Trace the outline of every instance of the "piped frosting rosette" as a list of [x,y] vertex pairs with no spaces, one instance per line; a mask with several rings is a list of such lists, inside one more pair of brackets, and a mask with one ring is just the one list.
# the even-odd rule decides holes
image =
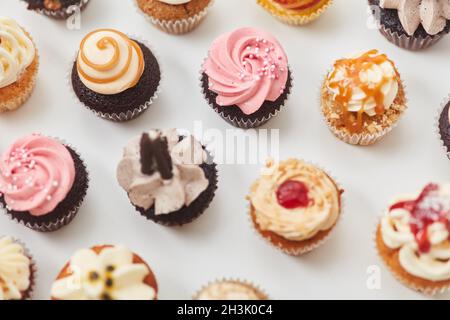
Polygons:
[[269,161],[260,178],[253,184],[249,197],[251,208],[251,216],[255,226],[260,233],[273,244],[287,253],[295,255],[301,254],[312,250],[325,239],[336,224],[341,212],[341,190],[329,175],[322,170],[303,161],[294,159],[289,159],[278,164]]

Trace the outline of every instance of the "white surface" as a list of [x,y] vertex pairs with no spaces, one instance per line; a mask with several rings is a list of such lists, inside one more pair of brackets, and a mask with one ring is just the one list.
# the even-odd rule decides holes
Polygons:
[[[398,193],[414,191],[429,182],[450,180],[449,163],[442,151],[433,131],[434,118],[439,105],[450,92],[450,36],[429,50],[418,53],[404,51],[387,42],[378,32],[367,28],[366,1],[356,0],[337,1],[319,21],[307,27],[297,28],[283,25],[260,9],[253,0],[217,0],[207,20],[194,33],[183,36],[171,36],[158,31],[136,12],[131,1],[93,0],[82,16],[82,30],[68,31],[64,24],[26,10],[18,0],[0,1],[0,12],[16,19],[32,33],[40,52],[41,64],[37,87],[30,101],[18,111],[0,116],[0,151],[19,136],[35,132],[61,137],[70,142],[80,151],[90,170],[91,186],[77,218],[68,226],[53,234],[40,234],[10,221],[5,215],[0,216],[0,234],[12,235],[25,241],[36,257],[39,271],[35,298],[47,299],[53,279],[75,250],[97,244],[121,243],[134,250],[148,261],[157,275],[161,299],[189,299],[195,290],[210,280],[226,276],[248,279],[260,285],[275,299],[343,298],[386,299],[424,298],[399,284],[382,265],[381,290],[367,290],[367,267],[381,264],[375,253],[372,238],[376,218],[391,197]],[[125,143],[133,136],[149,128],[181,127],[192,130],[195,120],[203,120],[203,127],[223,130],[231,128],[207,106],[198,88],[199,67],[213,39],[220,34],[241,26],[258,26],[274,33],[285,47],[295,76],[295,86],[288,107],[265,128],[281,128],[281,158],[299,157],[319,163],[330,170],[346,189],[346,207],[344,219],[329,242],[311,254],[300,258],[286,256],[265,243],[252,231],[246,212],[245,196],[252,181],[258,176],[260,166],[224,165],[219,167],[220,178],[219,189],[210,209],[197,221],[180,229],[166,228],[147,221],[133,210],[124,192],[115,181],[115,169]],[[99,119],[73,101],[65,81],[67,66],[83,36],[94,28],[111,27],[147,38],[159,54],[165,77],[161,98],[142,116],[131,123],[117,124]],[[398,128],[379,144],[370,148],[348,146],[332,136],[321,118],[318,106],[318,89],[324,73],[334,60],[352,52],[376,48],[386,53],[396,62],[408,89],[409,109]]]

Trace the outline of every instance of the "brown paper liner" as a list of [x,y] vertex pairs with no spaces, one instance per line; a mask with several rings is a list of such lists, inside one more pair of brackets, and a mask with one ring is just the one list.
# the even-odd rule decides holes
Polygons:
[[405,34],[400,35],[396,32],[391,31],[390,29],[383,25],[380,25],[380,32],[387,40],[401,48],[413,51],[417,51],[425,49],[435,44],[442,38],[443,34],[438,34],[434,36],[430,35],[425,38],[419,37],[409,36]]
[[81,3],[70,6],[67,8],[60,10],[50,10],[44,9],[34,10],[37,12],[44,15],[54,19],[60,20],[64,20],[68,18],[74,14],[75,8],[76,8],[80,11],[84,9],[88,4],[90,0],[80,0],[80,2]]
[[380,258],[398,281],[410,288],[421,293],[432,296],[438,294],[446,292],[450,289],[450,279],[446,281],[440,281],[434,282],[414,276],[407,272],[401,265],[399,259],[399,250],[391,249],[384,244],[381,233],[381,225],[378,223],[375,234],[375,242],[377,251]]
[[267,293],[258,286],[251,282],[244,280],[233,278],[223,278],[210,282],[200,288],[202,289],[199,290],[193,295],[192,300],[199,300],[199,297],[202,292],[211,286],[216,284],[227,283],[233,283],[242,285],[247,287],[253,291],[258,296],[259,300],[270,300],[270,299]]

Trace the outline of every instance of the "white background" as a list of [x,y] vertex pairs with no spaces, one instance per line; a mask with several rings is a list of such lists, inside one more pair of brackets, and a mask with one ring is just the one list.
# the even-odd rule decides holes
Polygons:
[[[188,299],[202,284],[219,277],[236,277],[255,281],[275,299],[347,298],[366,299],[419,299],[424,298],[399,284],[381,264],[375,252],[372,238],[377,216],[391,197],[398,193],[415,191],[428,182],[450,180],[449,164],[434,133],[434,118],[440,104],[450,92],[450,37],[428,50],[418,53],[407,52],[392,45],[376,31],[365,26],[369,17],[365,0],[337,0],[321,19],[309,26],[297,28],[284,25],[270,16],[251,0],[217,0],[205,22],[193,33],[183,36],[167,35],[157,30],[135,11],[132,1],[116,0],[93,0],[82,16],[82,28],[78,31],[68,30],[65,24],[28,11],[18,0],[0,1],[0,13],[15,18],[32,34],[39,50],[41,65],[36,89],[30,101],[18,111],[0,115],[0,150],[4,150],[15,138],[35,132],[60,137],[72,143],[80,152],[90,169],[91,185],[78,216],[70,225],[53,234],[40,234],[10,221],[6,215],[0,215],[0,233],[20,238],[26,243],[34,254],[39,268],[35,298],[47,300],[53,279],[75,250],[105,243],[124,244],[146,259],[157,275],[161,299]],[[194,121],[201,120],[205,129],[214,128],[222,130],[231,128],[207,106],[198,88],[199,67],[213,39],[220,34],[242,26],[262,27],[275,34],[286,49],[295,78],[295,86],[287,108],[264,128],[280,128],[281,158],[298,157],[313,161],[329,169],[346,189],[345,215],[329,242],[307,256],[296,258],[287,256],[268,245],[253,232],[247,216],[246,193],[259,172],[259,165],[220,165],[219,189],[210,209],[197,221],[180,229],[162,227],[146,220],[133,210],[124,192],[115,181],[115,169],[125,143],[132,137],[147,129],[175,127],[193,129]],[[94,28],[113,27],[130,34],[138,35],[150,41],[158,53],[165,76],[161,97],[143,116],[129,123],[115,124],[96,117],[73,100],[65,80],[67,67],[84,35]],[[408,89],[409,109],[398,127],[378,145],[371,147],[352,147],[334,138],[322,120],[318,106],[318,89],[324,74],[333,61],[350,53],[373,48],[384,51],[396,62]],[[372,265],[381,265],[381,290],[369,290],[366,285],[367,268]]]

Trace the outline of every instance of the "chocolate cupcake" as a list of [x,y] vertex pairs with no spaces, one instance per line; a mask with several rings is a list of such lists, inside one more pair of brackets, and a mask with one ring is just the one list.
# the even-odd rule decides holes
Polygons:
[[9,300],[26,300],[31,298],[35,282],[36,270],[35,264],[30,254],[24,245],[19,241],[7,236],[0,237],[0,301]]
[[405,285],[420,292],[431,295],[444,292],[450,289],[450,184],[428,184],[424,189],[414,194],[407,194],[396,197],[389,205],[377,228],[375,238],[377,251],[382,260],[397,279]]
[[64,267],[53,284],[51,291],[51,296],[52,300],[157,300],[157,296],[158,288],[156,279],[149,265],[139,256],[123,246],[117,246],[105,245],[103,246],[96,246],[90,249],[82,249],[76,252],[68,263]]
[[76,151],[70,146],[62,143],[55,139],[37,135],[30,135],[17,140],[4,152],[0,159],[0,205],[12,219],[36,231],[47,232],[58,230],[72,221],[83,201],[88,187],[88,174],[84,163]]
[[441,141],[443,147],[448,157],[450,158],[450,95],[449,97],[442,105],[442,107],[440,113],[438,117],[438,134]]
[[208,56],[202,67],[201,86],[204,97],[212,108],[227,122],[237,127],[247,129],[261,126],[277,114],[285,104],[291,91],[292,83],[292,76],[288,66],[288,59],[281,45],[271,34],[256,28],[242,28],[221,36],[213,43]]
[[402,48],[410,50],[420,50],[429,47],[437,42],[450,31],[450,3],[446,0],[368,0],[373,12],[380,25],[380,32],[391,42]]
[[113,121],[121,122],[131,120],[142,114],[154,101],[158,97],[161,79],[161,71],[157,59],[148,46],[142,42],[130,39],[127,35],[112,29],[99,29],[88,34],[81,43],[77,58],[72,67],[70,79],[72,87],[79,100],[89,109],[102,118]]
[[211,300],[220,301],[233,300],[237,301],[252,300],[254,301],[259,300],[267,300],[269,299],[266,293],[254,285],[246,281],[235,280],[231,280],[223,279],[210,283],[199,291],[194,295],[193,300]]
[[28,99],[34,90],[39,66],[39,59],[36,47],[32,39],[28,33],[11,18],[4,17],[0,17],[0,113],[15,110],[22,106]]
[[165,131],[152,130],[132,139],[125,147],[123,157],[118,166],[117,177],[120,186],[126,191],[133,206],[146,218],[160,224],[170,226],[179,226],[189,223],[201,215],[207,208],[213,199],[217,185],[217,172],[216,165],[210,155],[200,143],[192,136],[180,136],[175,129]]
[[250,217],[256,232],[274,246],[287,254],[297,256],[307,253],[317,248],[327,240],[334,229],[342,213],[342,195],[343,191],[329,175],[321,169],[304,161],[295,159],[290,159],[277,164],[269,160],[260,177],[252,186],[250,194],[247,198],[250,204]]
[[57,19],[66,19],[75,14],[80,12],[86,7],[90,0],[21,0],[28,4],[28,10],[32,10],[45,15],[52,18]]
[[209,9],[213,2],[213,0],[134,0],[139,11],[155,26],[161,30],[170,34],[185,34],[195,29],[203,21],[207,14]]

